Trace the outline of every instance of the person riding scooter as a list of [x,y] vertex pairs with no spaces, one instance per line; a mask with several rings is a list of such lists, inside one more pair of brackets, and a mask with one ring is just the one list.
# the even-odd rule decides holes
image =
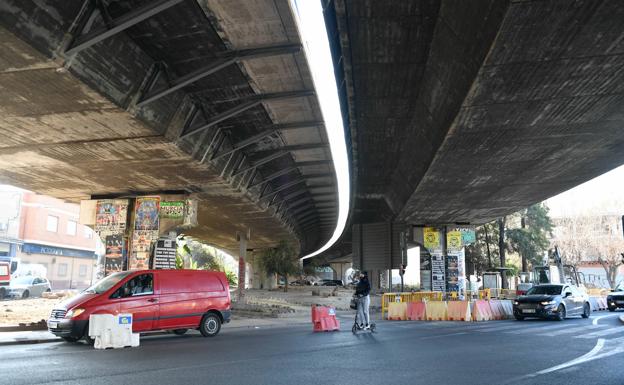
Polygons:
[[357,318],[356,323],[359,322],[360,329],[369,330],[370,328],[369,324],[370,320],[369,312],[370,300],[370,285],[366,271],[362,271],[360,274],[360,278],[358,283],[356,287],[355,295],[358,299]]

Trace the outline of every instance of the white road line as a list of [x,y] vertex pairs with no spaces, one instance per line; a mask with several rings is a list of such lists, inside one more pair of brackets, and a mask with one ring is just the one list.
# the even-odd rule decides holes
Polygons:
[[603,348],[605,342],[604,339],[599,339],[596,344],[594,348],[589,352],[584,355],[579,357],[575,359],[559,365],[536,372],[532,374],[527,375],[526,377],[533,377],[549,373],[566,368],[586,362],[592,360],[593,357],[597,355],[599,351]]
[[603,315],[605,316],[600,316],[593,319],[592,322],[593,325],[597,325],[599,320],[604,318],[608,318],[614,316],[612,315]]
[[624,331],[624,327],[620,326],[615,326],[617,327],[614,327],[599,331],[580,336],[577,336],[573,338],[578,338],[589,339],[617,333],[623,333]]
[[549,333],[542,333],[538,335],[545,336],[554,336],[578,332],[589,331],[607,327],[604,325],[584,325],[586,326],[565,329],[551,332]]
[[509,331],[508,331],[504,333],[513,334],[521,334],[537,332],[554,330],[560,330],[560,329],[568,327],[570,325],[566,325],[565,322],[561,322],[563,323],[553,323],[553,324],[541,327],[524,328],[524,329]]

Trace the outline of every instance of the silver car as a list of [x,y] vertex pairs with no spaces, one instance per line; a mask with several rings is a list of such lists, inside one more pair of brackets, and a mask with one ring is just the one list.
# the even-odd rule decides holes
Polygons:
[[8,294],[9,297],[15,298],[19,298],[40,297],[43,292],[51,292],[51,287],[50,282],[45,278],[29,276],[24,276],[11,279]]

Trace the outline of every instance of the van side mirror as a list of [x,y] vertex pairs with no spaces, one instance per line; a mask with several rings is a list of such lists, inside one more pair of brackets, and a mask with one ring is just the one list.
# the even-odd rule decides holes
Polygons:
[[566,292],[564,298],[566,298],[572,296],[572,292]]

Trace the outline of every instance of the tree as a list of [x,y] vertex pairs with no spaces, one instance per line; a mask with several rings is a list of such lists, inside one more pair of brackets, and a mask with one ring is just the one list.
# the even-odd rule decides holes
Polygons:
[[499,259],[498,248],[495,246],[498,242],[498,225],[494,222],[490,222],[476,228],[476,242],[466,247],[466,262],[474,265],[477,274],[490,270],[495,267],[494,261]]
[[300,269],[294,250],[288,242],[284,241],[280,241],[277,247],[264,249],[259,253],[259,264],[264,271],[269,275],[274,274],[284,278],[285,283],[283,291],[288,292],[288,275],[290,275],[298,273]]
[[177,242],[176,268],[181,269],[185,268],[193,270],[208,270],[224,272],[228,281],[231,286],[236,286],[238,281],[237,276],[230,265],[229,267],[225,260],[226,257],[222,251],[214,247],[195,240],[183,237],[178,237]]
[[611,288],[615,288],[618,270],[624,263],[624,241],[618,225],[619,216],[578,216],[576,217],[562,218],[557,220],[557,226],[553,243],[559,246],[563,258],[566,263],[575,265],[583,261],[599,263],[605,271],[607,280]]
[[541,257],[546,250],[547,252],[550,242],[549,240],[552,235],[553,224],[548,214],[549,208],[542,204],[536,204],[515,214],[520,216],[520,228],[514,228],[506,230],[507,243],[510,250],[516,252],[520,255],[522,262],[522,271],[528,272],[528,264],[535,265],[540,263]]

